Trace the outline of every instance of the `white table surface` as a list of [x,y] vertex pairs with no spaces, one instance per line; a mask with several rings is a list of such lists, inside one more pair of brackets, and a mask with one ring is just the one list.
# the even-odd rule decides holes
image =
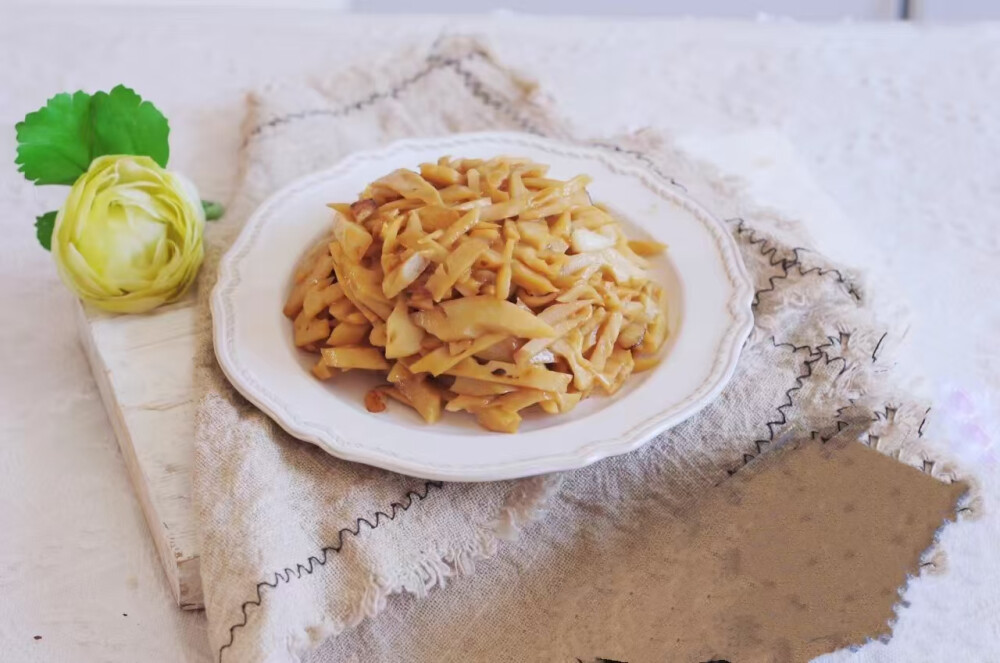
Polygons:
[[[58,90],[105,89],[124,81],[155,102],[171,120],[172,165],[193,177],[207,198],[225,199],[233,187],[243,93],[273,78],[322,74],[404,41],[431,42],[443,29],[487,35],[502,58],[538,78],[585,133],[605,134],[652,124],[680,134],[706,136],[770,125],[783,133],[850,219],[835,227],[804,219],[822,248],[835,257],[878,260],[874,270],[887,289],[907,299],[914,315],[902,363],[930,378],[923,387],[944,406],[932,423],[939,434],[965,429],[953,451],[978,464],[988,508],[995,514],[1000,503],[1000,471],[980,458],[988,436],[997,441],[996,412],[1000,382],[1000,297],[1000,26],[806,25],[784,23],[554,21],[508,17],[487,22],[347,16],[320,12],[146,10],[0,10],[0,274],[0,625],[0,649],[10,661],[209,661],[203,616],[176,610],[72,325],[71,300],[34,237],[32,215],[55,208],[65,190],[32,188],[15,172],[13,124]],[[893,640],[823,659],[867,661],[999,660],[1000,518],[990,514],[946,529],[942,536],[949,570],[910,582]],[[978,412],[968,424],[949,393],[963,389]]]

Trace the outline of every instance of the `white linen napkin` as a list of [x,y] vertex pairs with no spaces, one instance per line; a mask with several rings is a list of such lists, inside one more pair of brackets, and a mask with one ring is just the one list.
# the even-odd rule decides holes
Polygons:
[[[195,493],[202,540],[202,573],[211,644],[219,661],[420,661],[569,660],[599,656],[630,660],[694,660],[687,655],[748,660],[779,645],[792,661],[881,634],[897,598],[895,593],[961,492],[850,444],[843,463],[824,463],[848,436],[947,482],[955,474],[920,437],[927,407],[890,388],[883,365],[896,330],[878,323],[855,276],[802,247],[796,224],[748,204],[734,183],[688,158],[653,131],[595,143],[664,172],[729,224],[757,287],[756,324],[732,381],[713,405],[635,452],[570,473],[475,485],[426,481],[339,460],[289,436],[235,392],[216,365],[206,329],[198,362],[199,409],[196,439]],[[427,53],[405,52],[311,85],[288,84],[257,92],[250,100],[243,150],[243,182],[226,218],[212,229],[199,296],[204,311],[218,260],[252,210],[269,195],[296,177],[330,165],[351,152],[407,137],[493,129],[526,131],[571,141],[574,133],[543,103],[533,85],[497,64],[483,46],[469,39],[447,39]],[[744,517],[734,502],[795,504],[792,485],[812,498],[827,482],[860,497],[864,488],[900,491],[879,501],[880,512],[848,500],[838,505],[839,522],[856,534],[819,541],[813,570],[771,579],[784,602],[812,603],[812,617],[794,631],[768,628],[732,590],[757,581],[741,576],[740,568],[765,542],[744,541],[727,550],[705,550],[745,531],[718,527]],[[830,479],[790,452],[749,470],[737,485],[726,479],[757,456],[786,441],[838,476],[865,477],[860,483]],[[683,621],[664,627],[667,612],[687,605],[692,616],[721,615],[716,635]],[[858,578],[857,568],[879,568],[860,588],[836,595],[834,578]],[[785,472],[785,484],[747,479],[765,472]],[[811,501],[797,517],[829,514],[825,506]],[[885,523],[905,514],[909,521],[890,537]],[[451,581],[463,588],[417,601]],[[691,594],[692,586],[719,588],[713,597]],[[789,597],[788,582],[817,590]],[[720,569],[732,571],[729,584],[719,582]],[[866,466],[863,472],[846,469],[848,461]]]

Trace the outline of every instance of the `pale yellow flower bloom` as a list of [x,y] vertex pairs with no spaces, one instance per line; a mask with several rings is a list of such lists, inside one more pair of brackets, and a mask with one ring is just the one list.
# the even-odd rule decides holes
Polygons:
[[74,184],[55,221],[51,249],[62,281],[84,300],[108,311],[131,313],[147,311],[182,296],[194,280],[203,258],[202,242],[205,216],[196,187],[183,176],[163,169],[150,158],[142,156],[109,155],[97,158]]

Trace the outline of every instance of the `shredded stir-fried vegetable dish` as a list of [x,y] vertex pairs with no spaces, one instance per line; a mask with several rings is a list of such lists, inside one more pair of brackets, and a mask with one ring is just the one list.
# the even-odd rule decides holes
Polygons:
[[663,288],[648,277],[646,257],[661,253],[665,247],[653,241],[628,239],[609,209],[592,202],[585,186],[591,181],[583,174],[564,181],[547,177],[548,167],[523,158],[463,159],[444,158],[420,165],[418,173],[401,168],[370,184],[353,204],[334,203],[333,231],[309,252],[298,268],[283,314],[294,320],[294,345],[320,355],[312,371],[319,380],[335,379],[339,372],[360,369],[382,372],[387,381],[364,398],[370,412],[385,410],[385,396],[414,408],[429,424],[438,421],[443,410],[469,412],[489,431],[517,432],[523,410],[535,406],[550,414],[567,412],[596,390],[609,395],[619,390],[630,374],[654,366],[668,333]]

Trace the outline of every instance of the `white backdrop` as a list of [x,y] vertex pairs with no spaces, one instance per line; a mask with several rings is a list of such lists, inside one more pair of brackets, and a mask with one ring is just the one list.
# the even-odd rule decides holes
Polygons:
[[877,254],[878,287],[899,292],[915,311],[903,364],[930,377],[923,388],[938,401],[931,432],[952,434],[956,452],[978,466],[989,511],[981,520],[950,527],[942,535],[949,571],[911,581],[892,642],[830,656],[827,661],[996,661],[1000,638],[996,629],[1000,493],[994,412],[1000,387],[1000,301],[993,292],[1000,281],[1000,124],[1000,25],[926,28],[888,24],[811,26],[782,23],[582,21],[506,18],[494,21],[350,16],[315,11],[74,9],[0,11],[0,156],[0,363],[0,650],[5,661],[207,662],[201,616],[175,610],[72,324],[71,300],[33,236],[33,216],[56,206],[64,191],[31,187],[14,169],[14,123],[56,91],[131,84],[171,118],[172,164],[197,181],[205,197],[224,200],[234,187],[244,92],[269,80],[322,74],[408,41],[430,42],[443,30],[483,33],[505,60],[537,77],[582,132],[598,135],[654,124],[679,134],[711,136],[761,126],[773,127],[791,140],[803,161],[848,215],[843,227],[817,227],[817,219],[804,218],[827,251],[841,257]]

